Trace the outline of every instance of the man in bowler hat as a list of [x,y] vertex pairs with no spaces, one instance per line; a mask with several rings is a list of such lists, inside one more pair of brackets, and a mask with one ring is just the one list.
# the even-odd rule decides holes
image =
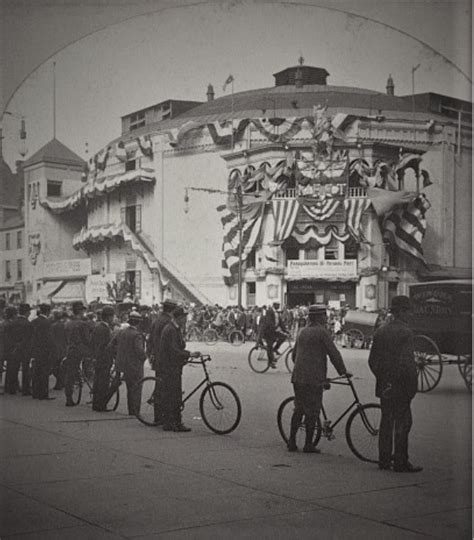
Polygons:
[[369,357],[369,366],[376,378],[376,396],[380,398],[382,416],[379,434],[379,469],[386,470],[391,468],[393,455],[393,471],[398,472],[420,472],[422,467],[412,465],[409,460],[408,451],[408,437],[412,425],[411,402],[417,391],[417,374],[414,353],[414,333],[409,327],[411,304],[408,296],[395,296],[391,303],[391,320],[377,329],[375,333]]
[[49,376],[51,372],[55,350],[55,346],[51,329],[51,322],[49,318],[51,306],[47,304],[40,304],[38,310],[38,315],[32,322],[31,354],[32,358],[32,398],[41,400],[48,399],[56,399],[49,396]]

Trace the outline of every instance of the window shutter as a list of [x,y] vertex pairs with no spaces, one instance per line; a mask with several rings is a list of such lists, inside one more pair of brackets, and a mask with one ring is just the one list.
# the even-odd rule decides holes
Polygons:
[[142,208],[141,205],[137,205],[136,208],[136,225],[135,232],[141,232],[142,228],[142,224],[141,217],[142,211],[141,213]]
[[136,271],[135,274],[135,296],[137,296],[140,300],[141,296],[141,271]]
[[120,210],[121,222],[125,224],[126,222],[126,207],[122,207]]

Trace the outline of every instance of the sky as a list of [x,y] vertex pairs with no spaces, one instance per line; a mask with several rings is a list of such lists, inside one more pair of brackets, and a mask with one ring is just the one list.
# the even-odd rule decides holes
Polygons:
[[223,94],[222,86],[229,73],[234,74],[234,92],[274,85],[273,73],[295,64],[301,54],[305,59],[305,64],[325,68],[330,73],[328,84],[368,88],[384,92],[388,74],[393,76],[396,96],[410,94],[412,90],[411,68],[420,64],[415,74],[415,92],[434,92],[471,100],[471,2],[463,0],[357,0],[285,1],[245,0],[241,1],[135,0],[2,0],[2,64],[0,85],[3,110],[13,113],[2,118],[4,156],[11,167],[18,158],[19,116],[26,119],[28,157],[53,137],[53,61],[56,65],[56,137],[84,158],[87,141],[90,153],[97,151],[120,134],[120,116],[167,99],[206,100],[207,84],[213,83],[217,97]]

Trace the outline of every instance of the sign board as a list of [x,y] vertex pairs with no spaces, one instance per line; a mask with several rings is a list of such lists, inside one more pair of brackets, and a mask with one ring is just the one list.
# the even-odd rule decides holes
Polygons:
[[109,295],[107,291],[107,283],[113,283],[115,280],[115,274],[107,274],[105,275],[91,275],[87,276],[85,286],[85,291],[86,301],[89,303],[96,301],[98,298],[100,302],[106,302],[111,299],[109,299]]
[[353,279],[357,278],[357,260],[289,260],[287,267],[287,280],[308,279],[324,279],[328,280],[349,279]]
[[79,259],[59,260],[45,262],[43,266],[43,278],[61,278],[65,277],[69,278],[73,276],[82,277],[87,276],[91,274],[91,262],[90,258]]

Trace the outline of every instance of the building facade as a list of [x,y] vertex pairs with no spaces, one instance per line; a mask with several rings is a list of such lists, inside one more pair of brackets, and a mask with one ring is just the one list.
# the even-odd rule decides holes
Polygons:
[[[50,281],[64,281],[65,276],[45,272],[44,265],[48,260],[90,260],[89,275],[75,275],[75,281],[83,281],[85,299],[134,297],[149,305],[168,297],[200,303],[260,305],[278,301],[291,305],[320,302],[375,310],[387,306],[392,295],[406,293],[410,283],[433,277],[464,277],[471,274],[471,215],[472,119],[471,104],[435,94],[395,97],[393,81],[389,79],[386,92],[327,85],[327,70],[300,65],[275,74],[275,87],[246,91],[214,99],[214,90],[209,86],[206,103],[168,101],[122,117],[122,134],[89,160],[85,175],[82,162],[59,165],[31,159],[25,164],[28,245],[41,244],[35,264],[30,257],[28,277],[33,295]],[[399,237],[390,243],[386,235],[390,214],[409,205],[422,205],[415,246],[408,256]],[[52,183],[61,182],[61,192]],[[421,245],[426,264],[421,263]]]

